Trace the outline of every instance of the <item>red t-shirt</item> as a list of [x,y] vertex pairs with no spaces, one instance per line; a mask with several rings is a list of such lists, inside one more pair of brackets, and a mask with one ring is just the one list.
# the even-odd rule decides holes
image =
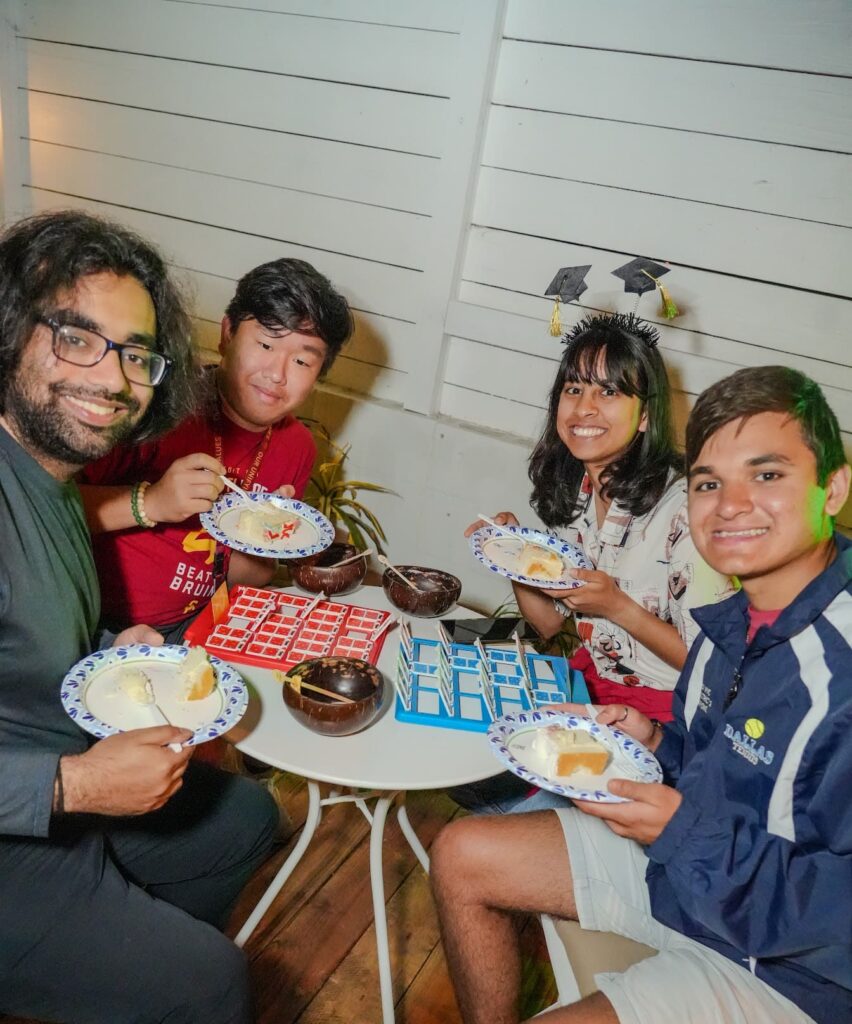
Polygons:
[[[103,620],[112,627],[144,623],[154,626],[174,624],[197,612],[213,594],[213,563],[216,544],[195,516],[179,524],[165,522],[151,529],[135,528],[94,535],[93,548],[101,588]],[[214,424],[200,416],[186,421],[165,436],[146,444],[119,447],[81,473],[80,484],[122,485],[144,480],[156,483],[175,460],[198,451],[214,454]],[[310,476],[316,451],[309,429],[291,416],[274,425],[269,443],[259,466],[251,489],[273,491],[285,484],[294,486],[296,498],[302,496]],[[262,445],[265,432],[251,432],[223,417],[217,428],[221,430],[223,458],[228,476],[240,482],[250,469]]]

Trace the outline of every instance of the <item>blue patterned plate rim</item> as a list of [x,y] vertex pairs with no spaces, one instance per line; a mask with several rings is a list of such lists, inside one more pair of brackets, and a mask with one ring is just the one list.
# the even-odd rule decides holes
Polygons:
[[[135,664],[142,663],[151,658],[177,664],[188,654],[190,647],[175,645],[152,646],[145,644],[136,644],[109,648],[94,652],[77,662],[64,677],[60,690],[61,702],[67,714],[85,731],[100,739],[124,731],[101,720],[88,710],[85,701],[86,689],[96,674],[119,663]],[[242,678],[231,665],[208,653],[222,696],[221,710],[215,719],[196,729],[184,745],[192,746],[211,740],[229,731],[244,716],[248,703],[248,691]]]
[[245,504],[239,495],[228,493],[221,496],[208,512],[200,515],[201,524],[212,537],[223,545],[244,553],[264,557],[276,558],[280,560],[302,558],[322,551],[334,541],[334,529],[327,517],[313,507],[297,499],[286,498],[267,492],[256,492],[249,495],[252,501],[258,503],[268,502],[285,511],[298,516],[310,524],[318,534],[316,543],[299,548],[281,545],[273,547],[258,547],[242,541],[221,529],[219,523],[225,513]]
[[[603,803],[629,802],[605,789],[585,789],[572,786],[564,782],[556,782],[527,767],[513,755],[509,748],[510,741],[521,733],[552,725],[556,725],[571,729],[585,729],[607,746],[611,747],[608,736],[590,718],[563,711],[543,709],[537,711],[521,712],[499,718],[490,725],[487,735],[493,753],[509,770],[532,785],[572,799]],[[612,727],[607,731],[620,747],[619,756],[630,758],[636,773],[634,780],[649,783],[662,782],[662,771],[658,761],[647,748],[616,728]]]
[[[583,585],[582,581],[567,576],[557,581],[528,576],[511,570],[492,561],[484,551],[484,546],[487,541],[500,536],[500,532],[493,527],[485,525],[473,533],[469,540],[471,550],[475,558],[491,571],[518,582],[534,587],[549,589],[574,589]],[[570,562],[574,568],[594,569],[594,565],[580,548],[551,534],[531,527],[503,527],[524,542],[534,543],[552,550]]]

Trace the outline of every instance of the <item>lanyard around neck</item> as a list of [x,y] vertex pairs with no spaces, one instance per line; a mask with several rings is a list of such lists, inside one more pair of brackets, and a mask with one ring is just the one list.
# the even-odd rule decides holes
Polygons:
[[[251,488],[256,478],[270,443],[272,432],[272,426],[268,426],[248,470],[236,481],[243,489],[247,490]],[[222,437],[218,430],[214,431],[214,456],[224,466],[227,472],[228,468],[224,458]]]

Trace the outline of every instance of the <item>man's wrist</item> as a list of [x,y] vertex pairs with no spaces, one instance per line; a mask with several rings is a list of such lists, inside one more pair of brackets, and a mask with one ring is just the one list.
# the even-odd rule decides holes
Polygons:
[[78,803],[77,767],[82,755],[65,755],[59,758],[54,786],[53,814],[58,815],[69,814],[79,810]]

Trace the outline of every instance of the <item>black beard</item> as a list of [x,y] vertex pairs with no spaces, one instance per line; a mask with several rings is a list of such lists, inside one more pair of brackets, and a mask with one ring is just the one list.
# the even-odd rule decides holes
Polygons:
[[[131,395],[116,395],[103,389],[97,390],[73,388],[54,383],[47,387],[52,398],[40,405],[22,382],[18,372],[8,386],[5,398],[5,413],[14,425],[23,444],[34,455],[40,455],[67,465],[79,467],[97,460],[130,436],[137,426],[134,416],[140,408],[139,402]],[[70,418],[62,409],[58,400],[60,395],[70,395],[83,400],[100,399],[127,407],[131,414],[113,427],[99,428],[74,421],[69,423]]]

